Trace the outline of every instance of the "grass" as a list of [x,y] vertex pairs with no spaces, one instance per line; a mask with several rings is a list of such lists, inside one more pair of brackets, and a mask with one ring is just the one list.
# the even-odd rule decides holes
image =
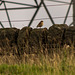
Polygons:
[[[74,52],[75,48],[71,47],[73,48],[67,48],[69,49],[64,48],[57,50],[59,49],[54,49],[52,53],[48,54],[47,49],[45,54],[45,51],[43,54],[43,51],[40,53],[36,55],[37,54],[26,54],[22,55],[20,59],[18,60],[17,61],[17,57],[13,56],[14,55],[7,56],[0,58],[0,61],[4,62],[3,61],[7,63],[2,63],[0,62],[1,63],[0,68],[0,75],[75,75],[75,54]],[[12,62],[16,62],[17,63],[12,63]],[[5,60],[7,61],[4,61]]]
[[27,64],[23,65],[25,64],[16,65],[12,65],[2,64],[4,65],[0,65],[0,75],[74,75],[75,73],[75,64],[74,66],[72,65],[73,66],[65,65],[59,65],[58,67],[54,67],[53,65],[53,67],[49,65],[45,64],[47,65],[40,65],[42,66],[36,65],[31,65]]

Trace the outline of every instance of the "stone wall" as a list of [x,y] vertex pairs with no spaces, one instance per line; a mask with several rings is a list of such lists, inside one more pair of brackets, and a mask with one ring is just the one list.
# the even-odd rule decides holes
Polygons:
[[24,52],[27,53],[37,53],[41,51],[41,50],[45,50],[47,47],[47,49],[50,53],[50,49],[53,48],[57,48],[62,47],[65,45],[63,44],[73,45],[71,44],[75,45],[75,29],[74,25],[73,27],[70,27],[65,24],[62,24],[58,25],[60,24],[56,24],[52,26],[48,29],[46,28],[35,29],[37,28],[33,29],[29,27],[25,27],[20,30],[16,28],[8,28],[0,29],[0,55],[9,54],[11,53],[16,54],[23,54]]

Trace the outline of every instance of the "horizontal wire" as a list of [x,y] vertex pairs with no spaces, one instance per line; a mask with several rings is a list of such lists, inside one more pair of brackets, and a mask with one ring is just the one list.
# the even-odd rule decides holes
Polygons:
[[15,4],[22,5],[29,6],[33,6],[35,5],[27,4],[21,3],[9,1],[4,1],[6,0],[2,1],[3,2]]
[[[22,22],[29,21],[31,20],[12,20],[11,22]],[[41,18],[39,19],[34,19],[34,21],[41,20],[46,20],[51,18]],[[61,17],[53,17],[53,19],[66,18],[63,16]],[[68,16],[68,18],[72,18],[74,16]],[[3,22],[8,22],[10,21],[0,21]]]
[[[50,7],[55,6],[59,6],[70,5],[68,4],[56,4],[54,5],[45,5],[48,6],[52,6]],[[72,4],[71,3],[71,5],[72,5]]]
[[5,8],[7,9],[3,8],[0,9],[1,11],[6,10],[15,10],[26,9],[33,9],[38,7],[35,6],[31,6],[33,7],[23,7],[11,8]]
[[[30,7],[21,7],[11,8],[7,8],[7,10],[15,10],[26,9],[31,9],[39,7],[37,6],[34,6]],[[59,6],[70,5],[68,4],[56,4],[54,5],[46,5],[47,7],[52,6],[50,7],[55,6]],[[5,8],[1,8],[0,10],[5,10]],[[42,5],[41,7],[43,7]],[[71,3],[71,5],[72,5],[72,4]]]
[[60,3],[71,4],[68,2],[61,1],[55,0],[44,0],[46,1],[50,1]]
[[[15,2],[9,1],[1,1],[3,2],[15,4],[24,5],[31,6],[35,6],[33,5],[27,4]],[[68,2],[61,1],[55,0],[44,0],[47,1],[51,1],[60,3],[71,4]]]

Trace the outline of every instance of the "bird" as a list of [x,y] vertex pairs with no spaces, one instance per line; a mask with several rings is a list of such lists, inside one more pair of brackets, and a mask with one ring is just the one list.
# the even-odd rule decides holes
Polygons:
[[43,21],[40,21],[38,25],[36,26],[38,27],[42,27],[43,25]]

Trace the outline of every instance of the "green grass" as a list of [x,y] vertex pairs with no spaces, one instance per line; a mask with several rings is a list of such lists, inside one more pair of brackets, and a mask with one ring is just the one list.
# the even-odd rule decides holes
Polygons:
[[33,65],[28,64],[24,64],[16,65],[18,64],[14,65],[10,65],[4,64],[0,65],[0,75],[75,75],[75,65],[70,65],[67,63],[63,61],[59,64],[54,66],[53,66],[49,64],[45,64],[37,65],[33,64]]

